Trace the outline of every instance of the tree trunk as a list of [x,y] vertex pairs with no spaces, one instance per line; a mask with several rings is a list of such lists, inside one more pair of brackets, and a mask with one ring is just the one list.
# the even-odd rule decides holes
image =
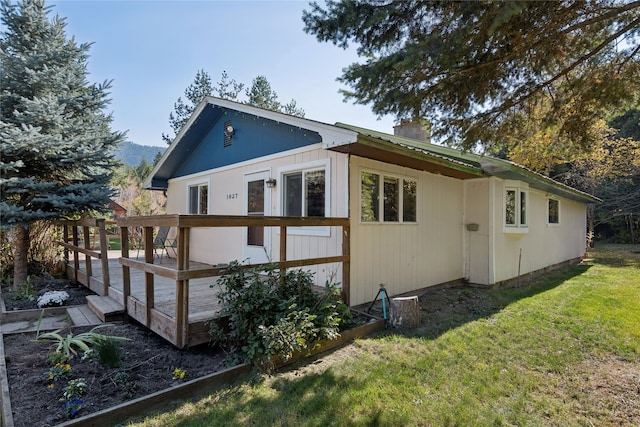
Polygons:
[[13,288],[17,289],[21,282],[26,281],[28,274],[28,262],[29,240],[29,231],[28,224],[19,225],[14,228],[14,255],[13,259],[14,263],[14,273]]
[[417,296],[410,297],[399,297],[391,299],[390,322],[393,327],[401,327],[409,329],[418,327],[420,324],[420,310],[419,301]]

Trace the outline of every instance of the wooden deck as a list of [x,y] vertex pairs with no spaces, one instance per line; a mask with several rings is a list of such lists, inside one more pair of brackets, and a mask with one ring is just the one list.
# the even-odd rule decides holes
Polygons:
[[[321,264],[342,263],[342,293],[345,303],[349,303],[350,256],[349,218],[281,217],[195,215],[177,215],[117,218],[117,226],[120,230],[121,251],[109,251],[104,219],[84,219],[73,221],[61,221],[63,241],[57,243],[64,248],[68,277],[86,286],[108,300],[100,299],[94,307],[101,310],[102,302],[112,312],[114,302],[121,305],[124,313],[180,348],[201,344],[210,341],[208,321],[219,316],[220,303],[216,295],[218,291],[217,280],[224,272],[224,267],[205,264],[191,261],[189,255],[191,230],[204,227],[275,227],[280,229],[280,255],[275,263],[282,273],[288,269]],[[342,254],[311,258],[287,260],[287,227],[298,227],[303,226],[341,227],[338,235],[342,237]],[[177,232],[174,258],[156,256],[154,249],[154,227],[173,227]],[[143,251],[130,250],[130,233],[132,229],[142,229]],[[265,264],[250,264],[242,267],[264,269]]]
[[[205,322],[217,317],[221,306],[216,294],[219,289],[216,276],[197,279],[190,279],[188,287],[188,317],[189,329],[194,332],[199,330],[206,332]],[[154,283],[154,310],[160,319],[167,318],[176,319],[176,280],[160,276],[155,276]],[[145,272],[137,269],[130,269],[130,295],[126,305],[131,308],[128,314],[145,325],[145,319],[138,318],[146,311]],[[121,251],[108,251],[109,278],[110,282],[107,295],[124,307],[124,289],[123,270],[120,260]],[[89,288],[101,296],[103,288],[101,260],[92,259],[90,284]],[[161,259],[156,257],[153,261],[155,265],[171,268],[175,267],[176,260],[165,256]],[[80,268],[78,272],[78,282],[87,283],[84,255],[79,254]],[[201,333],[190,341],[187,345],[196,345],[208,341],[208,337]],[[212,266],[191,261],[189,266],[190,270],[210,269]],[[173,333],[156,331],[162,336],[172,342]],[[137,258],[133,257],[132,260],[143,261],[143,257]],[[68,270],[72,277],[72,268]],[[72,256],[69,263],[73,263]]]

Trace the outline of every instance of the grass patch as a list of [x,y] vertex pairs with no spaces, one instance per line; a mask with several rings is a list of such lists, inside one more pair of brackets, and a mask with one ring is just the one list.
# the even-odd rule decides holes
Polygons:
[[118,237],[114,237],[116,238],[110,238],[108,239],[109,243],[109,249],[112,250],[120,250],[121,248],[121,239]]
[[137,426],[268,425],[295,426],[394,426],[401,425],[442,426],[579,426],[640,425],[638,390],[640,364],[640,246],[598,246],[583,264],[547,275],[520,289],[487,290],[467,289],[456,291],[454,304],[467,304],[464,312],[439,314],[431,308],[424,312],[423,327],[408,333],[387,331],[374,338],[364,339],[308,363],[272,376],[256,376],[255,381],[241,383],[198,400],[180,404],[174,409],[138,422]]

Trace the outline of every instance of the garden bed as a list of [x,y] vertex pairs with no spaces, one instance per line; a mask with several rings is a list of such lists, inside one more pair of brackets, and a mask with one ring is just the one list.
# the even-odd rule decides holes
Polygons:
[[12,314],[23,318],[32,316],[27,311],[33,310],[40,311],[37,301],[38,297],[50,291],[64,291],[69,295],[69,299],[65,302],[64,307],[86,304],[86,295],[95,295],[95,293],[86,287],[80,284],[75,284],[71,281],[66,279],[59,279],[49,278],[47,279],[39,279],[28,285],[22,285],[16,290],[10,285],[1,283],[2,307],[2,317],[3,321],[13,321]]
[[[33,342],[35,334],[27,333],[4,336],[4,346],[8,394],[10,406],[3,400],[5,425],[30,426],[37,420],[39,425],[101,425],[118,423],[128,418],[166,405],[172,401],[193,397],[236,379],[250,370],[250,365],[241,365],[229,369],[225,366],[223,353],[206,345],[181,350],[136,323],[126,323],[99,329],[100,333],[125,337],[131,340],[120,344],[121,366],[114,368],[101,364],[96,360],[80,360],[79,356],[70,362],[71,371],[67,378],[53,383],[48,376],[51,366],[47,360],[50,344]],[[364,336],[384,327],[384,322],[358,315],[361,325],[343,332],[338,340],[323,343],[312,354],[328,350],[358,337]],[[59,400],[69,379],[84,378],[88,389],[82,397],[82,406],[72,419]],[[74,334],[89,330],[88,326],[72,330]],[[184,378],[174,378],[177,370],[185,373]],[[304,354],[289,361],[297,360],[311,354]]]

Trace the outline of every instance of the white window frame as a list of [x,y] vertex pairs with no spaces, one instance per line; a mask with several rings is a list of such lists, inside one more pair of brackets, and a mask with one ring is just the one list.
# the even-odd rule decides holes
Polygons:
[[[507,180],[504,187],[502,208],[503,212],[503,231],[506,233],[528,233],[531,209],[530,205],[529,188],[528,184],[517,181],[508,182]],[[515,192],[515,224],[507,224],[507,196],[510,191]],[[521,215],[522,215],[521,204],[523,195],[524,196],[525,208],[525,213],[526,217],[523,223]]]
[[[278,207],[280,216],[284,216],[284,205],[285,199],[284,195],[285,187],[285,176],[293,173],[302,172],[304,183],[304,173],[323,170],[325,174],[325,202],[324,206],[325,218],[331,217],[331,208],[330,204],[331,196],[331,159],[328,158],[315,161],[308,162],[281,167],[277,169],[278,183]],[[287,227],[287,234],[292,235],[315,236],[328,237],[332,234],[329,226],[303,226],[301,227]]]
[[[552,227],[556,227],[560,226],[561,222],[561,204],[560,200],[554,197],[547,197],[547,205],[546,218],[547,226]],[[550,205],[551,200],[556,202],[558,206],[557,211],[558,209],[557,218],[557,222],[553,223],[549,221]]]
[[[359,210],[358,215],[359,223],[364,225],[369,224],[417,224],[419,216],[418,210],[419,206],[418,199],[418,194],[419,180],[417,177],[401,175],[364,168],[359,171],[358,177],[359,183]],[[368,173],[378,175],[380,179],[379,181],[378,210],[379,216],[377,221],[362,221],[362,209],[363,205],[362,196],[362,173]],[[398,221],[384,221],[384,182],[385,178],[390,178],[398,180],[399,190],[398,210],[399,216]],[[416,210],[415,221],[404,221],[404,181],[414,181],[416,184]]]
[[[196,187],[200,188],[207,185],[207,214],[211,214],[211,190],[210,179],[196,180],[190,181],[186,183],[186,212],[192,215],[191,208],[191,188]],[[200,211],[200,205],[202,204],[198,203],[198,211]],[[201,212],[198,212],[194,214],[201,214]],[[199,189],[198,194],[199,195],[201,194]]]

